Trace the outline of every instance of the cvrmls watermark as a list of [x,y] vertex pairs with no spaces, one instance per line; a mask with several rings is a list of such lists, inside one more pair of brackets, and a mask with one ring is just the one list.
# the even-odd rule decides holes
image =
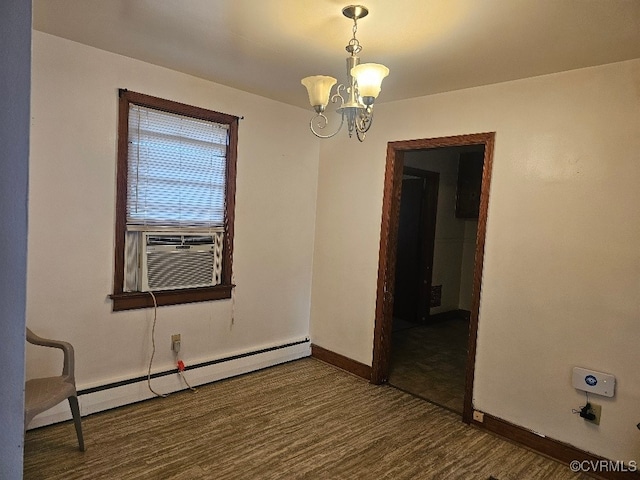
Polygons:
[[577,460],[570,461],[570,469],[574,472],[592,472],[596,473],[607,472],[634,472],[638,471],[636,460],[627,462],[606,460],[585,460],[581,461]]

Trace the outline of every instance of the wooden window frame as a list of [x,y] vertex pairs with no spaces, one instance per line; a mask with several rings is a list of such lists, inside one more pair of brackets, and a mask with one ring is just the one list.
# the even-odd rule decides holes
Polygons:
[[230,298],[234,287],[232,283],[232,270],[236,177],[238,130],[238,117],[143,94],[120,89],[119,96],[116,196],[115,235],[115,257],[113,291],[111,295],[113,311],[154,307],[154,298],[147,292],[124,292],[125,246],[127,194],[129,111],[130,103],[167,112],[228,125],[229,129],[229,143],[227,147],[224,237],[221,283],[216,286],[156,291],[153,292],[158,306],[217,300]]

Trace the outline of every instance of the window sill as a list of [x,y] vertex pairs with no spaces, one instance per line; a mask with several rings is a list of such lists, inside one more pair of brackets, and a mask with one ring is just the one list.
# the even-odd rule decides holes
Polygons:
[[[188,303],[218,300],[231,298],[231,293],[234,285],[218,285],[211,287],[206,287],[187,289],[157,291],[153,292],[155,296],[158,306],[173,305]],[[113,300],[112,311],[119,311],[154,307],[154,300],[148,292],[128,292],[124,293],[115,293],[109,296]]]

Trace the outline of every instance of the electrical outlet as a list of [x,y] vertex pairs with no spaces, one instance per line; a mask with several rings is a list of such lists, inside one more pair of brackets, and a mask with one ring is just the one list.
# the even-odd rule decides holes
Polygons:
[[179,334],[175,334],[171,336],[171,349],[177,354],[180,350],[181,339],[181,335]]
[[477,421],[478,422],[483,423],[484,419],[484,413],[476,410],[474,410],[473,413],[473,420]]
[[590,403],[590,407],[589,412],[595,415],[595,418],[591,419],[587,418],[585,418],[585,420],[596,425],[600,425],[601,411],[601,405]]

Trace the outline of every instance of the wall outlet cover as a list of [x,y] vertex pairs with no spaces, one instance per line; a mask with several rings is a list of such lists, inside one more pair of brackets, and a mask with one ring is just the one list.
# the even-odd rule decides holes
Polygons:
[[591,420],[585,418],[585,421],[598,425],[600,424],[601,414],[601,409],[602,409],[601,405],[590,403],[591,408],[590,409],[590,413],[592,413],[595,417],[595,418]]

